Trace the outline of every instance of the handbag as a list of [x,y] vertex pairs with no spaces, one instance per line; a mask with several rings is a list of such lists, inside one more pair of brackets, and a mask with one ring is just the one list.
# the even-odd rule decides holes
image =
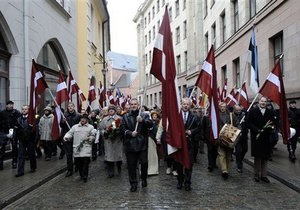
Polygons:
[[233,127],[232,120],[232,113],[230,113],[230,124],[228,124],[226,123],[222,128],[219,134],[219,141],[220,145],[229,148],[234,148],[237,142],[240,135],[241,131],[240,129],[234,126]]

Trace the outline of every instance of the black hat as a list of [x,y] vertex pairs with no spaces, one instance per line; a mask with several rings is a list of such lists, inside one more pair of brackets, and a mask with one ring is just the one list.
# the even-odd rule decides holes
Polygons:
[[296,104],[296,101],[294,100],[292,100],[288,103],[291,104]]
[[10,104],[14,104],[14,102],[10,100],[8,101],[7,101],[6,105]]
[[80,117],[80,119],[84,118],[88,120],[89,118],[87,114],[82,114]]

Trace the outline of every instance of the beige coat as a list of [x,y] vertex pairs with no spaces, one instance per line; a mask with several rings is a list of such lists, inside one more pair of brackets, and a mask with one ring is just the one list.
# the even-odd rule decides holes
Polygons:
[[121,117],[117,115],[115,115],[114,118],[111,118],[111,116],[108,116],[104,117],[99,126],[100,133],[102,136],[104,142],[104,146],[105,154],[104,160],[112,162],[121,161],[122,161],[123,153],[123,143],[119,135],[114,139],[110,139],[108,138],[104,135],[107,129],[112,123],[113,121],[119,118],[121,121]]
[[[91,157],[92,155],[92,144],[95,139],[96,131],[92,125],[88,124],[82,125],[80,123],[75,125],[65,134],[64,139],[65,140],[67,141],[73,138],[73,156],[76,157]],[[82,147],[80,148],[79,149],[81,143]]]
[[40,140],[42,140],[51,141],[52,139],[52,135],[51,137],[52,132],[52,128],[53,124],[54,116],[55,115],[51,114],[47,116],[45,115],[42,116],[39,122],[39,130]]

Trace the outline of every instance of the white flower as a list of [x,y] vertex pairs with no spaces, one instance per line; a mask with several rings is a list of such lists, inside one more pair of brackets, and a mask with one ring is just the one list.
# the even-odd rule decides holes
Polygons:
[[116,122],[114,120],[112,123],[112,128],[115,129],[116,129]]

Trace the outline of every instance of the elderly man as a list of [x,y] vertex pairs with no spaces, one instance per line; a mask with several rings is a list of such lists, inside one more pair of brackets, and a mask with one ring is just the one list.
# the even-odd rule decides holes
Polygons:
[[178,182],[177,185],[177,189],[182,189],[183,184],[184,184],[186,192],[191,190],[191,179],[193,163],[194,159],[193,160],[194,148],[195,142],[193,145],[193,142],[201,140],[195,138],[198,133],[200,132],[201,128],[200,122],[200,118],[191,111],[190,112],[191,106],[192,101],[188,98],[183,98],[182,100],[181,107],[183,120],[185,128],[186,137],[188,148],[189,157],[191,165],[189,169],[185,168],[183,168],[182,164],[178,163],[177,164],[177,170],[178,174],[177,178]]
[[132,98],[130,102],[130,112],[124,115],[120,125],[121,134],[124,135],[124,143],[127,160],[128,169],[129,177],[129,181],[131,186],[130,191],[133,192],[137,191],[137,184],[138,184],[136,171],[138,160],[141,165],[141,171],[142,187],[147,187],[148,156],[147,158],[148,138],[148,129],[153,127],[153,122],[149,119],[149,115],[142,113],[139,116],[139,104],[137,98]]
[[272,127],[275,123],[275,116],[272,110],[266,108],[267,102],[267,97],[261,97],[257,107],[251,109],[248,115],[248,126],[250,130],[251,138],[251,154],[254,158],[254,165],[255,175],[254,180],[257,182],[261,181],[268,183],[270,182],[267,176],[267,164],[271,154],[272,150],[272,146],[270,140],[270,136],[272,131]]

